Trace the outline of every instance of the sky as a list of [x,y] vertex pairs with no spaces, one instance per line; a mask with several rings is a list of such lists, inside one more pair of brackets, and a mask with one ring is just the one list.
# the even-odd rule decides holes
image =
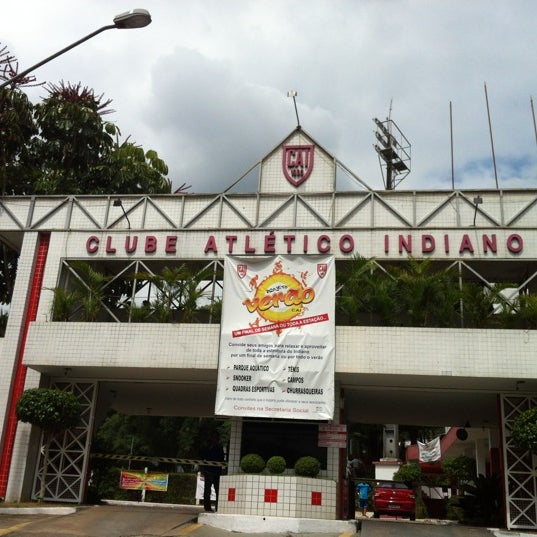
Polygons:
[[[19,60],[19,71],[27,68],[104,25],[111,24],[115,15],[138,7],[150,11],[153,23],[139,30],[107,30],[34,71],[37,81],[79,83],[112,100],[113,113],[105,118],[115,122],[125,138],[157,153],[168,165],[174,188],[186,183],[194,193],[221,192],[277,146],[297,125],[293,99],[286,94],[294,89],[301,128],[374,190],[385,188],[375,145],[373,118],[393,120],[411,144],[411,172],[396,188],[400,190],[452,189],[452,172],[456,189],[533,188],[537,188],[537,143],[530,98],[537,97],[536,0],[136,0],[138,4],[122,0],[5,0],[0,13],[0,42]],[[25,90],[35,103],[47,94],[41,87]]]

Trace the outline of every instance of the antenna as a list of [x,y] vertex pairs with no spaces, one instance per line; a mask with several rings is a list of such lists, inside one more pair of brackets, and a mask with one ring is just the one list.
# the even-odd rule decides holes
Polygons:
[[499,189],[498,180],[496,162],[494,147],[493,135],[492,132],[491,119],[489,105],[487,89],[486,83],[484,83],[484,88],[486,101],[487,113],[488,117],[489,131],[491,143],[492,156],[495,176],[496,188]]
[[287,94],[288,97],[292,97],[294,105],[297,122],[297,129],[300,129],[301,127],[298,114],[296,101],[296,97],[298,94],[296,90],[289,90]]
[[536,122],[534,105],[532,96],[530,96],[530,102],[532,114],[533,123],[536,142],[537,144],[537,126]]
[[375,144],[374,147],[378,155],[384,182],[386,190],[393,190],[410,172],[411,150],[411,145],[396,124],[391,118],[392,102],[390,101],[389,117],[383,122],[375,118],[373,119],[377,127],[375,136],[381,145]]
[[451,157],[451,166],[452,186],[452,190],[456,189],[455,188],[454,167],[454,157],[453,134],[453,124],[452,107],[452,103],[450,100],[449,105],[450,130]]

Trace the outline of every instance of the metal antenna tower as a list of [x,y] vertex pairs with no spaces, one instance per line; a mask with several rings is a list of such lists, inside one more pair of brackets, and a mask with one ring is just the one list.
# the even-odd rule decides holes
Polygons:
[[373,145],[378,155],[384,182],[386,190],[394,190],[397,185],[410,173],[411,151],[411,145],[391,117],[392,106],[390,101],[389,117],[383,122],[374,117],[374,121],[377,126],[375,136],[379,143]]

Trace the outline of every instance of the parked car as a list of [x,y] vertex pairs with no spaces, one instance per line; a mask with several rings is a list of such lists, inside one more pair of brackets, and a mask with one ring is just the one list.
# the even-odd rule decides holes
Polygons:
[[415,520],[415,496],[414,491],[403,482],[387,481],[379,481],[375,488],[373,498],[373,504],[374,518],[378,518],[383,514],[387,515],[408,517],[412,520]]

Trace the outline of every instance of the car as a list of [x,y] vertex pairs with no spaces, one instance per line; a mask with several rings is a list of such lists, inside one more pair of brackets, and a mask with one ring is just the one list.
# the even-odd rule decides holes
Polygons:
[[378,518],[382,515],[386,515],[408,517],[412,520],[415,520],[415,495],[413,489],[403,482],[389,481],[379,481],[374,489],[373,500],[373,506],[374,518]]

